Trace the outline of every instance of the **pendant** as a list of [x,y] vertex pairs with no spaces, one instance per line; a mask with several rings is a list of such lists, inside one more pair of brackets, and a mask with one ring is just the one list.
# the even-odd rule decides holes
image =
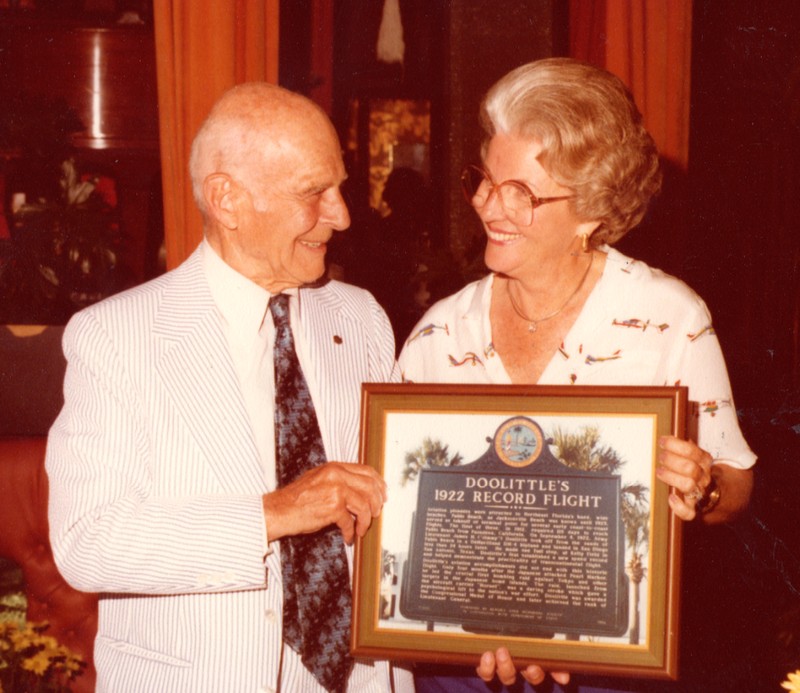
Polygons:
[[531,322],[528,327],[529,334],[530,333],[535,333],[537,330],[537,325],[535,322]]

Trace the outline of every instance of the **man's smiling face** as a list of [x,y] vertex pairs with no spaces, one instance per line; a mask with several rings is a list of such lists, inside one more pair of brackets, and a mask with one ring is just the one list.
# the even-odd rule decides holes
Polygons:
[[258,278],[250,276],[273,292],[315,281],[325,273],[324,260],[328,242],[335,231],[346,229],[350,223],[349,214],[339,189],[346,177],[338,140],[334,129],[326,119],[313,112],[295,120],[287,130],[287,137],[280,142],[270,144],[264,158],[263,172],[257,179],[244,182],[253,194],[247,196],[236,235],[238,249]]

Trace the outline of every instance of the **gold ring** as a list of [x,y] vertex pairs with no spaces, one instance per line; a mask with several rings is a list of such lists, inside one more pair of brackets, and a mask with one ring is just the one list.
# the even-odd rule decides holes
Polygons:
[[686,498],[692,500],[696,503],[703,499],[705,495],[704,491],[703,491],[698,487],[689,494],[686,495]]

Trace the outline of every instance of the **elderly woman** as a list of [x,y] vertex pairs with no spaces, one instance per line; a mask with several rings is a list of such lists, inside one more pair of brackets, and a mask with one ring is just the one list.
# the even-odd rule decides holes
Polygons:
[[[751,468],[756,459],[740,433],[724,360],[705,303],[681,281],[622,254],[611,247],[641,220],[661,181],[657,151],[625,86],[610,73],[570,59],[548,59],[527,64],[506,75],[489,90],[480,109],[486,136],[480,166],[468,166],[461,177],[465,194],[479,216],[486,235],[485,262],[491,274],[432,306],[408,338],[399,360],[406,380],[417,382],[688,386],[690,400],[701,403],[697,443],[668,436],[661,439],[657,477],[672,488],[668,502],[679,518],[714,523],[726,521],[748,504],[752,486]],[[484,655],[477,669],[481,679],[511,684],[518,674],[505,648]],[[478,678],[419,677],[418,690],[488,690]],[[530,685],[540,683],[546,674],[535,664],[520,673]],[[555,680],[565,683],[567,674],[554,674]]]

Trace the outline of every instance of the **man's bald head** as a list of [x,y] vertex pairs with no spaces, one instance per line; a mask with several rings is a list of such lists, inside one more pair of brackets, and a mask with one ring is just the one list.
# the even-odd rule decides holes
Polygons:
[[348,228],[351,219],[339,189],[346,177],[339,140],[329,119],[319,107],[305,97],[266,83],[248,83],[233,88],[218,100],[193,142],[190,166],[194,194],[204,218],[205,239],[219,256],[238,272],[273,293],[315,281],[324,274],[327,245],[334,232]]
[[201,212],[206,216],[206,205],[203,193],[204,180],[212,173],[226,173],[251,192],[257,205],[260,194],[257,185],[270,161],[285,151],[309,144],[315,133],[335,134],[328,118],[322,109],[306,97],[268,83],[254,82],[239,85],[226,92],[216,103],[196,135],[192,147],[189,165],[194,197]]

